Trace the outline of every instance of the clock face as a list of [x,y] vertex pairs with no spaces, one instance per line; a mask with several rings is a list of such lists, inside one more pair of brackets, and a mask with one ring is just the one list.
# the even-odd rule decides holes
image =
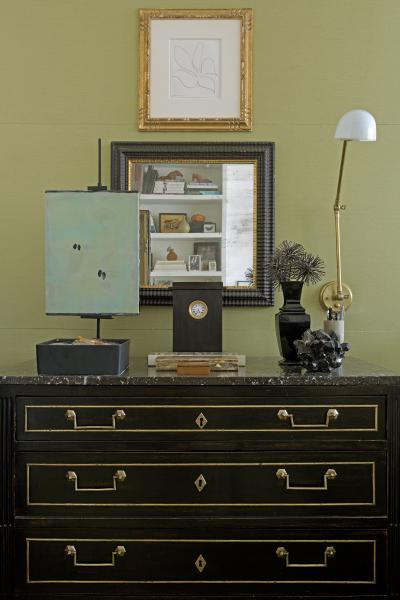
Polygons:
[[198,320],[202,319],[207,315],[208,311],[208,307],[206,303],[204,301],[200,300],[193,300],[189,306],[189,313],[191,317]]

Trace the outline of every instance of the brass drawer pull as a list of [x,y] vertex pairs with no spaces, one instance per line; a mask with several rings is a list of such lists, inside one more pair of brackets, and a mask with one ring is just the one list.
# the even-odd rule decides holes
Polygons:
[[337,472],[331,468],[326,471],[324,475],[324,482],[323,486],[290,486],[289,476],[288,472],[283,468],[281,468],[276,471],[276,477],[280,480],[286,480],[286,490],[308,490],[319,491],[317,490],[328,491],[328,480],[334,480],[337,476]]
[[67,409],[65,413],[66,420],[73,422],[73,430],[116,430],[117,426],[117,421],[121,421],[125,419],[126,413],[121,409],[116,410],[112,417],[112,425],[88,425],[82,426],[78,425],[77,420],[76,412],[72,409]]
[[68,471],[66,475],[67,481],[74,481],[74,491],[79,492],[79,491],[88,492],[113,491],[117,491],[117,482],[122,482],[126,480],[127,476],[125,470],[117,470],[113,476],[113,487],[84,488],[78,486],[78,477],[75,471]]
[[328,409],[326,413],[326,418],[324,423],[320,424],[295,424],[293,414],[288,413],[287,409],[280,409],[277,414],[278,419],[285,421],[289,419],[292,428],[329,428],[331,420],[337,420],[339,416],[339,413],[337,409]]
[[284,558],[286,563],[285,566],[289,568],[315,568],[320,567],[325,568],[328,566],[327,562],[329,558],[333,558],[337,552],[333,546],[329,546],[325,548],[324,555],[324,563],[289,563],[289,552],[283,547],[278,547],[276,550],[276,555],[280,558]]
[[112,553],[112,558],[111,562],[107,563],[81,563],[77,561],[77,552],[75,546],[71,545],[67,545],[65,549],[65,555],[73,557],[73,567],[115,567],[115,562],[116,556],[122,557],[126,554],[126,550],[124,546],[116,546],[115,550]]

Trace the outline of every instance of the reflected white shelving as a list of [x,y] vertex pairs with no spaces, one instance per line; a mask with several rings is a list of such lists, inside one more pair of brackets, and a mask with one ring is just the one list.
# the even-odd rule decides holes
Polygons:
[[150,278],[160,278],[165,279],[178,277],[182,277],[186,278],[190,277],[199,278],[220,278],[222,274],[221,271],[185,271],[165,270],[160,271],[150,271]]
[[[155,285],[163,280],[168,281],[225,281],[225,241],[226,235],[225,206],[226,202],[224,168],[223,163],[155,163],[153,165],[159,177],[166,177],[172,172],[179,170],[187,185],[196,180],[194,176],[202,178],[204,182],[210,181],[214,184],[216,193],[212,193],[211,189],[204,189],[204,193],[196,193],[191,190],[187,193],[156,194],[152,193],[140,194],[140,208],[149,211],[156,231],[150,235],[148,246],[151,268],[148,273],[149,283]],[[183,260],[188,267],[189,257],[195,254],[202,256],[203,263],[210,261],[216,261],[217,271],[193,271],[155,270],[157,261],[165,261],[171,248],[180,260]],[[187,222],[190,226],[193,215],[197,230],[201,221],[215,224],[215,231],[208,233],[202,231],[192,231],[188,233],[170,233],[160,232],[160,214],[185,215]]]
[[201,233],[179,233],[175,234],[171,233],[151,233],[151,240],[170,240],[174,239],[182,241],[185,240],[194,240],[217,239],[221,239],[222,235],[221,233],[205,233],[199,232]]
[[178,194],[141,194],[140,197],[142,207],[146,207],[145,205],[151,204],[172,202],[174,203],[197,204],[200,208],[203,203],[208,203],[221,202],[223,199],[223,195],[208,195],[194,194],[196,195]]
[[[175,280],[187,282],[210,282],[221,281],[226,287],[241,287],[251,269],[254,269],[254,258],[257,246],[255,216],[257,191],[256,186],[257,174],[254,161],[247,156],[245,161],[233,159],[229,161],[201,159],[191,162],[190,156],[179,162],[147,162],[139,160],[130,173],[130,185],[146,192],[139,195],[143,234],[141,238],[141,262],[144,266],[140,284],[147,286],[162,284],[168,286]],[[178,272],[157,272],[165,261],[174,258],[187,266],[197,264],[190,257],[199,254],[203,268],[216,267],[217,271],[200,271],[195,274]],[[174,193],[153,193],[168,190]],[[190,233],[177,233],[184,230]]]

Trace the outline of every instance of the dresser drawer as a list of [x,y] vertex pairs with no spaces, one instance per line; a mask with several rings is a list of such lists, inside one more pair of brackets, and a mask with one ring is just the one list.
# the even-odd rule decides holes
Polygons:
[[386,575],[386,542],[384,534],[373,532],[369,535],[350,532],[325,531],[319,535],[308,535],[297,532],[246,535],[242,532],[230,531],[230,536],[216,535],[206,530],[201,537],[183,532],[177,537],[144,534],[124,531],[119,535],[108,535],[103,531],[94,536],[84,537],[77,532],[71,535],[64,530],[62,535],[35,536],[22,534],[18,543],[17,564],[26,564],[26,569],[20,569],[19,591],[71,592],[132,593],[153,594],[159,592],[174,594],[201,594],[208,590],[217,594],[225,591],[224,596],[247,593],[286,593],[320,592],[356,594],[384,592]]
[[294,398],[287,401],[279,397],[266,399],[255,395],[255,397],[217,397],[195,398],[191,397],[137,398],[104,398],[82,399],[73,404],[70,398],[45,398],[19,397],[17,401],[17,440],[115,440],[188,438],[196,440],[207,439],[219,439],[231,434],[236,438],[245,437],[283,439],[346,439],[385,439],[385,398],[377,396],[337,397],[323,397],[319,399]]
[[311,452],[205,453],[182,454],[174,453],[151,454],[147,453],[89,453],[81,456],[77,453],[27,453],[17,452],[17,515],[92,514],[94,509],[101,514],[111,514],[115,516],[147,514],[151,511],[164,514],[172,511],[174,515],[208,513],[222,517],[227,514],[262,515],[325,515],[386,516],[386,465],[384,452],[357,452],[347,453]]

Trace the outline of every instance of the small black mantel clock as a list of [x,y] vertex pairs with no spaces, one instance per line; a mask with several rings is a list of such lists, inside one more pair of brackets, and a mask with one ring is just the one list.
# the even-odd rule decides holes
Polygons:
[[222,282],[212,283],[196,283],[174,283],[172,288],[173,292],[173,352],[222,352]]

